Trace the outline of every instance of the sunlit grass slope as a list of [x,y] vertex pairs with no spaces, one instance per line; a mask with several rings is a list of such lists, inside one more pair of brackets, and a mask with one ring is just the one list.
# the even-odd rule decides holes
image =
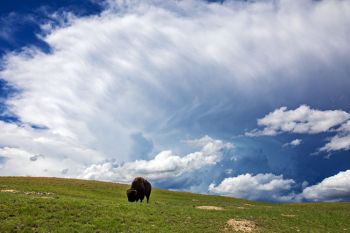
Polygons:
[[[253,202],[232,198],[153,189],[149,204],[143,203],[129,203],[126,198],[125,191],[130,186],[112,183],[70,179],[18,177],[0,177],[0,232],[165,232],[234,232],[235,228],[227,224],[229,219],[242,220],[247,220],[255,224],[249,229],[255,232],[350,232],[350,203],[314,203],[292,204],[277,204]],[[222,207],[222,210],[210,210],[194,208],[197,206],[209,206]]]

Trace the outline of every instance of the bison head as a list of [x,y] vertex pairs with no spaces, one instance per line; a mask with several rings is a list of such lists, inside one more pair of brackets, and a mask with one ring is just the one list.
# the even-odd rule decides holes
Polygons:
[[133,189],[128,189],[126,193],[127,193],[128,201],[130,202],[134,202],[136,200],[137,194],[137,190]]

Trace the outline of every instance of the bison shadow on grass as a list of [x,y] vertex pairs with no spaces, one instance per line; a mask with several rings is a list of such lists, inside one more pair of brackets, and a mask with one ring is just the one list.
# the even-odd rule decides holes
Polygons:
[[136,177],[133,181],[131,185],[131,188],[127,190],[126,195],[127,193],[128,201],[131,202],[138,202],[140,199],[141,203],[146,195],[147,203],[149,203],[149,199],[151,192],[151,184],[145,179],[141,177]]

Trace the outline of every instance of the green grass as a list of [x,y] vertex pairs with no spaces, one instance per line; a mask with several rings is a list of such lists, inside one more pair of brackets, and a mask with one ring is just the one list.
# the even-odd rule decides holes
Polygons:
[[[143,203],[129,203],[126,198],[125,191],[130,186],[104,182],[69,179],[18,177],[0,177],[0,190],[16,190],[16,193],[0,191],[0,232],[166,232],[227,232],[232,229],[227,226],[227,222],[230,218],[251,220],[256,223],[256,232],[350,232],[350,203],[318,203],[276,204],[255,202],[225,197],[202,195],[180,192],[175,192],[157,189],[153,189],[149,204]],[[224,211],[203,210],[193,207],[207,205],[223,207]]]

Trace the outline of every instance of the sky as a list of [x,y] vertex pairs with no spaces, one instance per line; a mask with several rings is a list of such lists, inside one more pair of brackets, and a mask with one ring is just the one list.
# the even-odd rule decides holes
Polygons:
[[114,0],[30,1],[26,5],[13,1],[0,1],[0,176],[53,176],[129,183],[138,175],[150,180],[154,187],[215,195],[222,195],[261,201],[279,202],[350,201],[350,42],[350,2],[341,0],[248,0],[205,1],[201,0]]

